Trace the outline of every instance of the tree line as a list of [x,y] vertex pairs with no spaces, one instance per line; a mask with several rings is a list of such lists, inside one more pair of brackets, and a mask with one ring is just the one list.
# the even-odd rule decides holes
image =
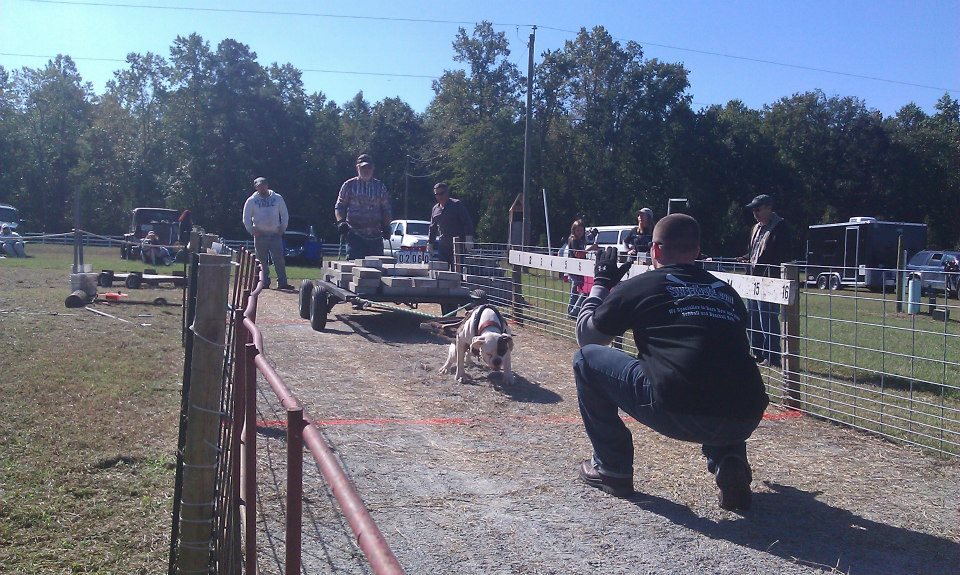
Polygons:
[[[300,71],[290,64],[263,66],[249,47],[230,38],[212,46],[197,34],[174,39],[168,56],[131,53],[100,95],[82,79],[70,57],[62,54],[38,69],[0,70],[0,200],[19,207],[30,231],[64,231],[72,228],[75,194],[80,194],[83,228],[103,234],[121,234],[134,207],[150,206],[192,210],[195,223],[230,238],[244,237],[239,212],[256,176],[266,176],[294,212],[315,223],[319,235],[337,241],[332,210],[341,182],[355,174],[354,160],[361,151],[375,156],[378,176],[391,190],[395,218],[428,219],[433,182],[446,181],[475,217],[478,241],[506,242],[509,207],[522,188],[526,77],[511,61],[509,42],[486,21],[469,31],[461,27],[452,43],[453,58],[463,69],[449,70],[433,83],[434,98],[421,115],[397,97],[369,103],[361,93],[340,105],[319,92],[306,94]],[[911,102],[888,118],[855,97],[828,96],[820,91],[793,94],[755,111],[739,101],[693,110],[685,66],[645,57],[639,43],[615,41],[603,27],[582,30],[561,49],[543,52],[534,71],[530,167],[532,239],[544,245],[548,234],[557,246],[577,216],[594,225],[635,223],[635,211],[647,205],[661,218],[671,197],[688,198],[688,211],[701,221],[705,253],[727,256],[744,252],[749,217],[742,205],[761,192],[776,197],[778,211],[801,232],[807,225],[843,221],[852,216],[927,223],[930,246],[960,247],[960,103],[946,92],[930,115]],[[547,191],[551,230],[545,230],[540,191]]]

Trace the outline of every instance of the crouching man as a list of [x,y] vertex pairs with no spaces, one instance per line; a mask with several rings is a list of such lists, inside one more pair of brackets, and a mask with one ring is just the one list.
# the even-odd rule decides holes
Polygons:
[[[696,220],[685,214],[672,214],[660,220],[654,228],[649,250],[654,269],[620,283],[631,263],[618,265],[616,248],[607,248],[597,256],[594,284],[577,319],[577,342],[582,348],[574,354],[573,365],[580,411],[594,454],[579,467],[579,478],[589,485],[621,498],[633,493],[634,450],[631,433],[618,414],[619,408],[650,429],[673,439],[701,444],[708,471],[714,474],[722,509],[743,510],[750,508],[752,472],[747,460],[746,441],[760,423],[768,398],[747,337],[748,315],[742,299],[729,285],[693,264],[700,251],[700,230]],[[639,357],[633,357],[607,346],[615,337],[632,328]]]

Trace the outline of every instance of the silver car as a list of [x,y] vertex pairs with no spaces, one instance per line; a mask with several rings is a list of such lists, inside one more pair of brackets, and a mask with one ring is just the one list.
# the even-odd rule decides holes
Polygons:
[[926,250],[916,253],[909,261],[906,267],[912,277],[919,277],[921,281],[921,289],[927,291],[938,291],[945,292],[954,298],[958,298],[958,284],[960,284],[960,251],[945,251]]

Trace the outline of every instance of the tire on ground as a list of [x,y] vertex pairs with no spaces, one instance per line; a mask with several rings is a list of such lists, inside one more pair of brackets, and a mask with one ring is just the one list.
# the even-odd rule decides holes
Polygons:
[[128,274],[125,282],[125,286],[130,289],[138,289],[141,285],[142,281],[142,277],[139,273],[132,272]]
[[327,314],[329,310],[328,305],[328,300],[326,290],[320,285],[315,285],[311,293],[310,320],[311,328],[315,331],[321,331],[325,328],[327,321]]
[[302,319],[310,319],[310,314],[312,293],[314,288],[314,284],[311,280],[303,279],[299,291],[299,305],[298,309],[299,315]]

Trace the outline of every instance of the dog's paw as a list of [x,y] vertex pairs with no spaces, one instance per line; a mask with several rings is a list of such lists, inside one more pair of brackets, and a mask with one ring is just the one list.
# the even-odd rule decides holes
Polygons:
[[446,366],[446,365],[441,367],[438,371],[441,374],[447,374],[447,375],[451,374],[455,371],[454,370],[451,366]]
[[468,377],[464,374],[456,377],[456,379],[457,383],[462,384],[466,383],[468,381]]

